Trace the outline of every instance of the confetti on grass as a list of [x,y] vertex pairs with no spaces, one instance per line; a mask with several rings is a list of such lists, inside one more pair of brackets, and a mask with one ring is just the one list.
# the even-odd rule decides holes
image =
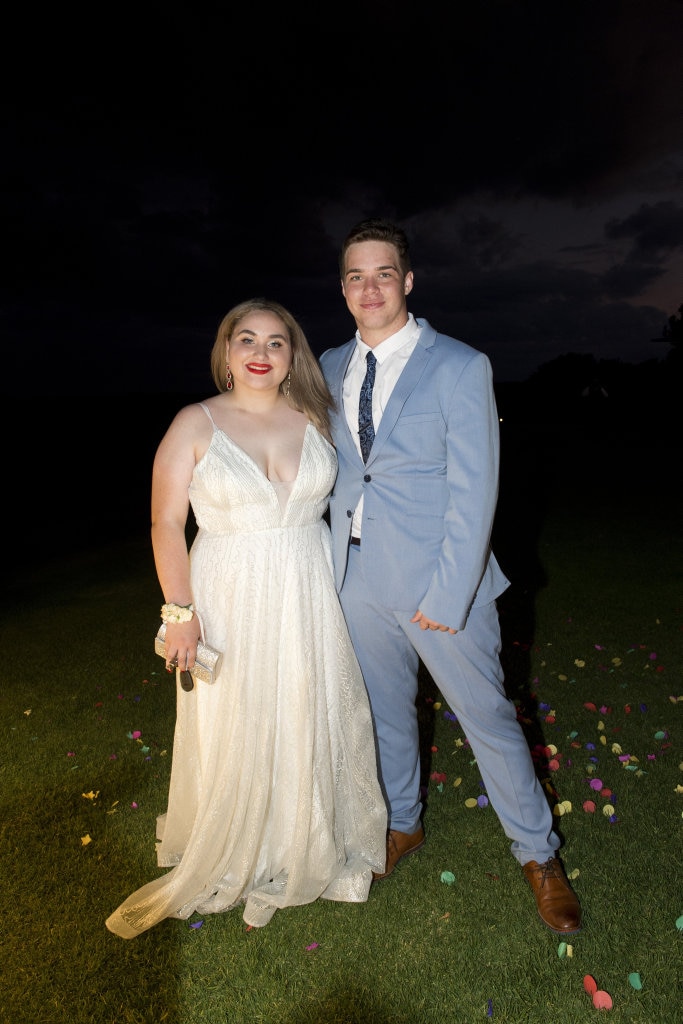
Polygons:
[[609,994],[605,991],[598,989],[595,979],[590,975],[586,975],[583,980],[584,990],[591,996],[593,1004],[596,1009],[612,1009],[613,1003]]

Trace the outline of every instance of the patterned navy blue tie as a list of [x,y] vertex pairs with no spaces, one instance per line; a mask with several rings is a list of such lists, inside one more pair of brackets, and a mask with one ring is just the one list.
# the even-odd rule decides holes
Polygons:
[[360,393],[359,410],[359,433],[361,452],[364,463],[367,461],[375,436],[372,412],[372,395],[375,377],[376,358],[371,350],[366,357],[367,370]]

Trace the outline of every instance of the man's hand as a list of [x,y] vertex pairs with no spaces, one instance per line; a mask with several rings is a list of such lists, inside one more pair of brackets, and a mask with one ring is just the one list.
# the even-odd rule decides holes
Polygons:
[[422,630],[437,630],[443,632],[447,632],[453,635],[458,631],[445,625],[437,622],[428,618],[419,610],[418,610],[410,621],[418,624]]

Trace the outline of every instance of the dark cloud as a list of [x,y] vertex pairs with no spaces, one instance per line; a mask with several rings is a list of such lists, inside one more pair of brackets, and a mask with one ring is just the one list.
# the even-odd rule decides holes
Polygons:
[[154,3],[103,10],[47,8],[35,32],[32,11],[15,11],[8,20],[7,45],[31,72],[8,78],[1,100],[6,148],[2,205],[7,270],[0,284],[2,327],[11,352],[3,385],[77,390],[93,386],[117,391],[212,389],[206,365],[216,326],[229,307],[249,295],[271,294],[299,315],[317,352],[348,337],[353,329],[337,281],[337,249],[350,225],[362,217],[384,215],[398,219],[411,234],[416,272],[412,311],[490,353],[498,379],[520,379],[563,351],[583,351],[641,362],[683,298],[683,72],[680,58],[683,6],[678,0],[580,2],[561,8],[547,3],[488,0],[447,8],[398,1],[332,11],[307,5],[218,9],[187,3]]

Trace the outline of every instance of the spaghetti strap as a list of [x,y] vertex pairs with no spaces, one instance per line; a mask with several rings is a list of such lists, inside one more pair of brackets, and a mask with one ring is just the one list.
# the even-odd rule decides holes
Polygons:
[[214,430],[218,429],[217,428],[209,409],[207,405],[203,402],[199,402],[200,407],[204,410],[210,421]]

